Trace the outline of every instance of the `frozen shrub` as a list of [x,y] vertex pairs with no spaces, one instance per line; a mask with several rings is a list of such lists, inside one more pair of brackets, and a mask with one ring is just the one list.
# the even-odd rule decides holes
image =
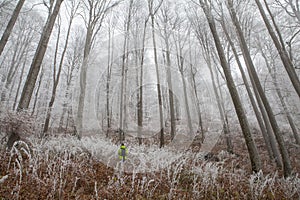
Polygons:
[[34,125],[34,120],[29,113],[25,112],[6,112],[6,113],[0,116],[0,132],[5,135],[6,145],[9,151],[13,146],[15,142],[20,140],[26,140],[26,138],[34,133],[34,128],[33,123]]

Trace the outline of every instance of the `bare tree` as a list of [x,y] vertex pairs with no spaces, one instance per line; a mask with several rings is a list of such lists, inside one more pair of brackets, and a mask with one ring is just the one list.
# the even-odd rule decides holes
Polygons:
[[13,28],[18,17],[22,7],[25,1],[26,0],[19,0],[13,12],[11,17],[3,34],[0,41],[0,57],[6,44]]
[[[212,82],[213,89],[216,99],[221,121],[222,121],[224,135],[225,135],[227,146],[227,151],[231,153],[233,153],[233,146],[231,141],[230,134],[229,126],[227,120],[227,116],[223,103],[224,101],[221,94],[221,91],[219,92],[218,88],[220,88],[218,78],[214,77],[217,75],[216,70],[216,66],[213,66],[214,53],[215,49],[212,47],[209,35],[207,35],[207,29],[203,23],[198,15],[196,15],[194,19],[191,19],[193,28],[196,34],[196,36],[199,42],[202,49],[204,59],[208,67],[210,74]],[[197,10],[193,12],[196,14]],[[215,62],[215,65],[219,63]]]
[[[240,70],[245,87],[252,106],[257,120],[264,139],[269,155],[270,159],[276,158],[275,159],[276,163],[280,168],[282,166],[279,153],[270,123],[264,107],[262,103],[256,88],[254,86],[253,89],[255,94],[256,100],[255,102],[255,100],[251,90],[246,75],[239,57],[239,53],[238,53],[234,43],[229,34],[225,22],[224,15],[220,22],[222,26],[222,28],[229,43],[231,47],[236,61],[238,65],[239,70]],[[261,111],[261,113],[260,114],[259,107]],[[257,100],[257,105],[256,103]]]
[[21,65],[28,53],[31,49],[31,44],[35,35],[33,30],[31,24],[28,24],[28,22],[26,18],[25,19],[21,19],[16,28],[17,28],[23,33],[17,35],[12,49],[12,56],[10,64],[8,68],[8,71],[4,78],[6,78],[5,83],[4,90],[2,90],[1,97],[1,103],[6,100],[6,96],[7,92],[11,86],[11,84],[13,81]]
[[57,87],[59,83],[60,79],[66,52],[66,51],[68,47],[69,40],[72,24],[80,4],[75,1],[72,1],[70,10],[69,15],[69,22],[67,31],[64,45],[60,60],[58,64],[58,70],[57,67],[57,55],[59,47],[60,32],[61,26],[60,22],[59,20],[58,29],[58,33],[56,47],[54,58],[53,69],[53,81],[52,92],[47,111],[42,136],[47,133],[49,126],[52,108],[55,101],[56,95]]
[[66,87],[64,96],[62,113],[59,122],[59,127],[61,131],[63,128],[64,123],[65,115],[68,114],[65,127],[66,132],[69,125],[70,125],[69,121],[71,120],[73,123],[72,106],[70,106],[70,100],[72,96],[71,89],[74,77],[79,67],[82,62],[82,49],[84,45],[83,33],[82,29],[79,29],[79,30],[74,33],[76,33],[74,38],[70,42],[68,50],[66,54],[66,58],[64,71],[65,71],[64,78]]
[[16,110],[17,102],[19,95],[20,90],[22,81],[23,78],[26,65],[27,65],[28,56],[27,53],[24,59],[21,71],[21,74],[20,75],[18,84],[17,89],[14,100],[13,107],[12,106],[13,110]]
[[276,92],[283,109],[285,115],[292,130],[296,143],[296,144],[300,145],[300,140],[296,126],[288,108],[288,106],[282,93],[278,83],[277,76],[276,67],[274,61],[275,63],[275,59],[273,58],[269,61],[261,43],[259,43],[258,46],[259,49],[261,54],[264,59],[270,75],[272,79],[273,83],[275,87]]
[[45,64],[42,64],[41,68],[41,72],[39,74],[38,80],[34,96],[32,109],[31,115],[35,115],[34,114],[36,110],[38,100],[38,96],[41,88],[43,79],[44,79],[45,71]]
[[145,47],[147,32],[147,26],[149,18],[148,14],[144,12],[145,8],[144,9],[143,4],[137,1],[135,3],[135,7],[136,11],[134,12],[132,22],[133,20],[133,28],[131,28],[132,36],[134,39],[134,48],[136,72],[137,76],[136,77],[136,83],[138,87],[137,98],[137,125],[138,123],[137,132],[137,137],[139,145],[143,144],[142,143],[142,134],[144,122],[144,91],[143,87],[144,77],[144,68],[145,50],[146,52]]
[[31,65],[21,96],[20,101],[18,106],[18,110],[27,109],[28,109],[32,95],[35,85],[37,77],[40,71],[41,65],[47,48],[49,40],[55,21],[60,9],[62,1],[64,0],[56,0],[55,2],[53,1],[50,2],[48,18],[41,36],[38,46]]
[[249,155],[251,161],[252,171],[257,172],[261,169],[261,161],[258,152],[257,148],[253,139],[251,133],[247,118],[244,111],[240,98],[234,83],[231,73],[231,71],[226,60],[225,54],[218,34],[214,18],[212,14],[211,1],[199,0],[200,5],[205,14],[212,34],[214,39],[215,45],[216,46],[220,61],[222,67],[226,78],[228,88],[238,117],[246,143],[248,149]]
[[128,8],[127,19],[126,17],[124,28],[125,28],[124,37],[123,50],[122,57],[121,82],[121,87],[120,106],[120,110],[119,115],[120,113],[119,130],[119,139],[120,143],[125,140],[125,136],[126,116],[126,96],[127,79],[128,65],[127,66],[128,58],[128,53],[129,53],[127,49],[128,48],[130,25],[132,16],[133,4],[133,0],[130,0]]
[[285,1],[280,0],[276,0],[274,1],[284,9],[286,13],[292,17],[296,18],[298,21],[299,24],[300,22],[300,5],[299,0],[283,0]]
[[176,26],[177,22],[177,18],[176,16],[172,16],[169,9],[170,3],[169,1],[165,1],[162,6],[162,7],[158,16],[163,27],[159,29],[161,30],[161,35],[164,41],[165,45],[165,52],[167,68],[167,81],[169,92],[168,90],[169,100],[170,113],[171,129],[171,133],[170,131],[171,136],[171,140],[173,140],[175,136],[176,129],[176,125],[175,112],[174,106],[173,85],[172,81],[171,64],[171,58],[170,37],[171,37],[174,26]]
[[[176,51],[176,58],[177,64],[181,77],[181,79],[183,87],[184,103],[187,120],[187,124],[189,129],[189,134],[192,134],[193,130],[192,126],[192,122],[190,108],[188,97],[187,88],[188,88],[185,77],[185,72],[187,68],[187,64],[185,64],[184,51],[183,53],[184,49],[188,44],[188,40],[190,29],[190,25],[186,23],[182,20],[179,21],[181,21],[175,28],[176,32],[175,30],[172,35],[173,37],[174,42]],[[179,15],[177,18],[179,19]]]
[[106,87],[106,116],[107,124],[106,137],[108,137],[108,135],[111,130],[111,122],[112,118],[110,100],[110,91],[112,74],[112,70],[114,54],[114,50],[115,46],[114,42],[114,38],[116,26],[116,15],[114,14],[112,14],[108,20],[109,25],[108,28],[108,37],[107,60],[107,68]]
[[103,21],[105,17],[109,10],[119,3],[107,0],[85,0],[83,3],[85,11],[86,12],[82,15],[85,22],[86,31],[83,60],[80,73],[80,87],[79,100],[77,114],[77,137],[80,139],[82,135],[83,121],[84,106],[85,102],[86,89],[87,75],[88,63],[88,59],[97,35],[101,29]]
[[278,52],[280,56],[282,62],[296,91],[299,97],[300,97],[300,82],[295,70],[295,68],[285,48],[283,40],[274,18],[270,10],[266,1],[264,0],[267,10],[271,18],[274,28],[272,27],[271,23],[267,17],[267,16],[263,7],[259,0],[255,0],[257,6],[259,10],[264,22]]
[[285,146],[283,138],[280,132],[280,130],[275,117],[273,113],[272,109],[262,87],[258,76],[256,71],[245,39],[234,8],[232,0],[228,0],[228,9],[230,12],[231,17],[235,27],[239,39],[240,45],[249,73],[250,77],[253,78],[254,84],[253,82],[253,87],[256,87],[259,93],[259,95],[263,103],[266,110],[273,130],[277,141],[279,146],[280,152],[281,153],[285,176],[289,176],[291,174],[292,170],[288,152]]
[[148,0],[148,5],[149,13],[151,21],[152,35],[153,48],[154,54],[154,59],[156,70],[157,85],[158,101],[159,110],[160,122],[160,148],[164,147],[165,143],[164,138],[164,118],[163,114],[162,95],[160,83],[160,78],[158,60],[156,39],[155,36],[155,15],[160,7],[163,1],[164,0],[160,0],[157,6],[154,5],[154,0]]

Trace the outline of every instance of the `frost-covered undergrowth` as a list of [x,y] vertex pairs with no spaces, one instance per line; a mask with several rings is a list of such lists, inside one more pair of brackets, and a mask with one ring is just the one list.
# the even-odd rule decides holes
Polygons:
[[30,144],[20,141],[15,143],[11,151],[6,153],[2,149],[0,167],[0,199],[132,199],[300,199],[300,180],[298,175],[285,179],[280,177],[277,173],[265,175],[261,172],[256,174],[249,174],[243,169],[234,169],[234,164],[228,166],[228,161],[234,163],[239,158],[220,151],[218,156],[219,160],[210,162],[204,160],[204,153],[176,152],[165,149],[158,149],[157,147],[135,146],[128,144],[129,154],[126,163],[120,163],[117,154],[118,146],[103,138],[95,137],[83,137],[81,141],[73,137],[52,137],[41,141],[35,138],[29,138]]
[[[70,154],[80,156],[84,154],[87,154],[100,162],[101,162],[109,167],[115,168],[118,167],[120,161],[118,157],[118,152],[119,146],[118,146],[107,139],[99,136],[91,136],[87,137],[83,137],[80,141],[74,137],[65,137],[53,138],[41,141],[33,138],[31,140],[36,151],[40,151],[49,152],[63,152],[67,150]],[[127,157],[126,163],[123,170],[126,172],[130,172],[134,171],[137,173],[145,173],[149,172],[158,171],[164,169],[182,157],[186,157],[188,154],[180,152],[175,152],[165,148],[164,149],[160,148],[156,145],[150,146],[140,145],[142,146],[127,144],[126,143],[129,153]]]

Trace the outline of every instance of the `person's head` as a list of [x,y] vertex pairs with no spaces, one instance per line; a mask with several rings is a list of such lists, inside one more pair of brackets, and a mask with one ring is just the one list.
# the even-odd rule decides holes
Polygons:
[[121,143],[121,146],[124,146],[124,143]]

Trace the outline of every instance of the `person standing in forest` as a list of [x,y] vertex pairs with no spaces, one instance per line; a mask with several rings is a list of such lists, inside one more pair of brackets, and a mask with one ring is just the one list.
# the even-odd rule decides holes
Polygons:
[[119,150],[118,149],[118,153],[120,160],[122,160],[124,162],[126,160],[128,152],[127,147],[123,144],[125,143],[122,143]]

